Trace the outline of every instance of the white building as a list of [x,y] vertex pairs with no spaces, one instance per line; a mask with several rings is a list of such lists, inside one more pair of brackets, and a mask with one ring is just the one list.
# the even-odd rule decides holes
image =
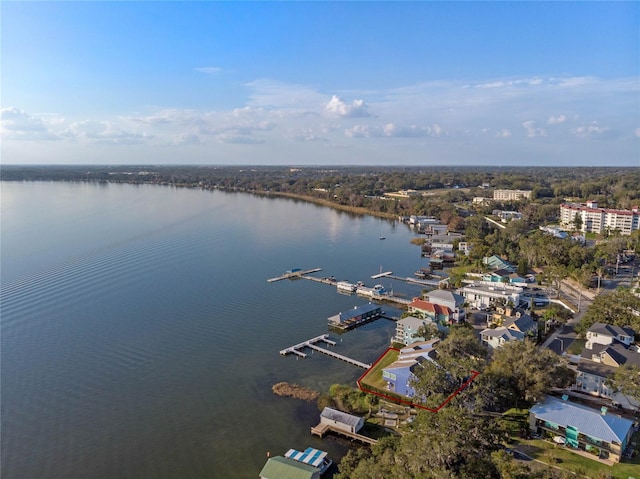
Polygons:
[[468,304],[476,308],[488,307],[495,304],[501,304],[506,305],[510,303],[514,306],[518,306],[522,300],[523,288],[500,283],[479,281],[458,289],[458,293],[463,296]]
[[569,203],[564,203],[560,205],[560,221],[562,225],[568,228],[573,228],[576,223],[576,217],[580,218],[580,230],[585,233],[596,233],[601,234],[607,231],[618,231],[624,235],[629,235],[633,231],[640,229],[640,210],[637,206],[630,210],[622,210],[602,208],[598,208],[597,202],[590,201],[585,204]]
[[506,201],[514,200],[529,199],[531,195],[532,191],[530,190],[519,190],[499,189],[495,189],[494,192],[493,199],[496,200],[508,200]]

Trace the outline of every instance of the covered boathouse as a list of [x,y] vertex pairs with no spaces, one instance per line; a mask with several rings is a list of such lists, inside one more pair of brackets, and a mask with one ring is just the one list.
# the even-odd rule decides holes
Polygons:
[[382,310],[380,306],[372,303],[368,303],[363,305],[354,307],[353,309],[342,312],[328,318],[328,323],[330,327],[346,330],[353,328],[370,321],[380,318],[382,315]]
[[281,456],[275,456],[269,458],[260,473],[260,479],[320,479],[320,469],[296,460]]

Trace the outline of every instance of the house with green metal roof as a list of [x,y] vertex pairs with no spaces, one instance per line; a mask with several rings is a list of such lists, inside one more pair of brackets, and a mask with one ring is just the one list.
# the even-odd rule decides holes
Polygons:
[[542,402],[537,404],[530,409],[529,427],[534,433],[551,435],[570,449],[578,449],[593,453],[598,457],[615,462],[619,462],[627,447],[634,430],[632,421],[617,415],[609,413],[606,408],[595,410],[586,406],[570,402],[566,400],[549,396]]

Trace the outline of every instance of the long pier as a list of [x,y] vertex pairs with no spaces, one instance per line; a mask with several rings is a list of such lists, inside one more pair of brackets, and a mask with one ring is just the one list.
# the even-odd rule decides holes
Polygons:
[[449,279],[448,278],[444,278],[440,280],[429,280],[419,279],[408,277],[401,277],[390,274],[385,276],[389,277],[388,278],[406,282],[411,284],[415,284],[429,286],[433,286],[437,287],[441,283]]
[[[337,282],[332,278],[320,278],[308,275],[321,271],[321,268],[314,268],[314,269],[291,271],[286,272],[280,276],[267,279],[269,283],[275,282],[287,279],[298,279],[300,278],[328,285],[335,286]],[[373,293],[365,295],[368,297],[378,301],[385,301],[407,306],[412,301],[400,297],[388,294],[382,294]],[[404,281],[411,280],[413,278],[403,278],[392,276],[392,272],[386,272],[379,275],[374,275],[377,277],[387,277]],[[426,283],[419,283],[417,284],[430,285]],[[304,353],[293,353],[300,355]],[[360,288],[363,289],[371,289],[369,288]],[[437,286],[436,282],[433,286]]]
[[287,279],[291,279],[303,277],[305,275],[321,271],[321,268],[316,268],[312,269],[293,271],[289,271],[280,276],[268,279],[266,281],[270,283]]
[[365,369],[369,369],[372,364],[367,364],[348,357],[334,352],[325,348],[321,348],[315,344],[319,342],[323,342],[335,346],[336,342],[329,339],[329,334],[324,334],[279,351],[281,355],[294,354],[305,359],[308,355],[302,352],[301,349],[308,348],[334,358]]

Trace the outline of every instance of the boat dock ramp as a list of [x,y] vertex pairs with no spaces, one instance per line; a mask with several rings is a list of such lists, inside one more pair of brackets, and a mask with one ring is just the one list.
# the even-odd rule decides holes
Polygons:
[[316,343],[323,342],[335,346],[336,342],[329,339],[329,334],[324,334],[279,351],[281,355],[294,354],[305,359],[308,355],[302,352],[301,349],[308,348],[334,358],[365,369],[369,369],[372,364],[367,364],[348,357],[334,352],[328,349],[317,346]]

